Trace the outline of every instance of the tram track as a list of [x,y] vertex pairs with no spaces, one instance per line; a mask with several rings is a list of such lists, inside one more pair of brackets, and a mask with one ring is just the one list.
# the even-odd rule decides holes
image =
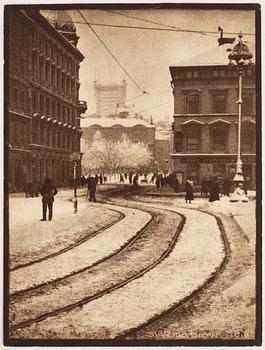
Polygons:
[[[85,304],[97,299],[118,289],[124,286],[134,280],[142,276],[156,266],[168,256],[174,247],[177,241],[179,235],[185,223],[185,216],[178,214],[181,218],[180,223],[177,228],[173,239],[169,245],[167,250],[163,252],[159,258],[152,264],[143,269],[136,274],[133,275],[125,280],[95,294],[84,298],[74,303],[68,305],[62,308],[48,312],[37,317],[14,325],[10,327],[10,331],[14,331],[21,328],[24,328],[33,324],[34,323],[40,322],[50,317],[59,315],[60,314],[71,310],[79,307]],[[130,245],[126,246],[124,250],[129,248],[136,240],[140,238],[140,235],[138,235]],[[142,229],[142,234],[146,229],[146,227]],[[149,222],[147,226],[151,226]],[[118,206],[122,206],[120,203]],[[135,208],[139,206],[134,206]]]
[[[142,276],[163,261],[168,256],[175,246],[179,235],[183,228],[186,221],[186,217],[172,209],[167,208],[159,209],[176,214],[181,215],[181,222],[176,231],[175,238],[171,243],[167,251],[163,253],[159,259],[154,263],[134,276],[124,281],[106,289],[94,295],[82,299],[77,302],[56,310],[51,311],[36,318],[21,322],[10,327],[10,331],[13,332],[20,329],[42,321],[50,317],[59,315],[60,314],[72,310],[99,298],[116,290],[122,287],[136,279]],[[218,276],[224,270],[230,255],[230,248],[226,233],[221,219],[216,215],[200,209],[189,208],[203,213],[208,214],[214,217],[219,228],[225,249],[225,257],[220,265],[203,284],[182,300],[158,315],[154,316],[139,326],[130,328],[116,336],[114,339],[125,339],[135,333],[172,312],[174,312],[183,308],[200,294],[205,289],[213,283]],[[139,237],[134,237],[136,238],[120,251],[96,264],[99,264],[111,258],[130,247]],[[143,210],[142,205],[146,203],[146,201],[140,204],[134,201],[134,206],[132,207],[130,202],[130,208],[135,208],[141,206],[141,210]],[[109,201],[106,203],[113,205],[128,207],[128,206],[120,204],[116,204],[115,201]],[[150,222],[142,229],[144,231]],[[150,202],[150,204],[158,204],[156,203]],[[154,218],[153,215],[151,222]],[[65,279],[69,277],[64,277]]]
[[115,212],[119,214],[119,217],[111,222],[100,229],[99,230],[95,230],[86,235],[81,239],[58,251],[38,259],[33,260],[29,262],[21,264],[19,264],[9,270],[11,273],[11,271],[15,271],[44,261],[53,258],[62,254],[82,244],[88,240],[94,237],[100,233],[106,230],[125,218],[125,214],[118,210],[110,209],[108,210]]
[[[144,323],[136,327],[133,327],[118,335],[113,339],[125,339],[131,337],[134,333],[139,332],[148,326],[169,314],[177,311],[181,311],[181,309],[185,309],[188,304],[189,309],[189,304],[195,299],[206,289],[213,284],[218,277],[224,270],[229,260],[231,253],[230,245],[228,239],[224,226],[219,216],[208,211],[192,208],[188,209],[208,214],[213,217],[214,217],[216,221],[219,228],[224,245],[225,249],[225,256],[222,262],[216,270],[209,277],[205,282],[196,289],[192,291],[189,295],[184,298],[179,302],[175,303],[172,307],[157,315],[155,315],[149,319]],[[150,201],[149,204],[155,204]]]
[[[124,244],[119,249],[112,253],[96,261],[88,266],[84,267],[85,268],[78,269],[70,273],[52,280],[38,284],[38,285],[23,289],[20,290],[16,292],[10,294],[10,298],[13,300],[29,292],[31,292],[39,290],[44,287],[60,282],[70,277],[74,276],[100,264],[101,263],[127,249],[133,244],[135,240],[137,240],[139,236],[143,233],[145,228],[152,222],[154,218],[153,214],[150,212],[141,209],[142,211],[147,213],[151,215],[151,219],[139,230]],[[104,229],[106,228],[99,230],[95,235],[94,233],[94,237],[98,234],[105,231],[108,228]],[[115,225],[113,224],[108,227],[109,228],[113,226]],[[72,247],[71,249],[75,248],[76,247]],[[70,249],[66,250],[69,251]],[[105,204],[107,204],[106,201]]]

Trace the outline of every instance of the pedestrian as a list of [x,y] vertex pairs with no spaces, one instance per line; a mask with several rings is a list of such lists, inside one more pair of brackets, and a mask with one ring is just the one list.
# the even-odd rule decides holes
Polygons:
[[175,193],[178,192],[179,188],[179,182],[177,176],[176,178],[176,174],[173,174],[172,183],[173,189]]
[[103,178],[102,174],[100,174],[99,178],[99,182],[101,186],[103,183]]
[[133,178],[133,187],[138,187],[138,174],[136,174]]
[[159,190],[159,189],[161,185],[161,176],[159,173],[156,178],[156,181],[155,182],[157,190]]
[[48,218],[50,222],[52,220],[53,212],[53,207],[54,197],[57,193],[57,190],[51,179],[47,178],[46,178],[41,188],[40,192],[42,196],[42,214],[43,212],[42,219],[39,221],[46,221],[47,207],[48,209]]
[[229,196],[231,192],[231,188],[232,184],[230,179],[229,178],[225,178],[223,184],[222,189],[222,193],[223,191],[224,196]]
[[219,186],[217,182],[217,178],[215,177],[214,177],[211,182],[210,184],[209,193],[210,191],[209,202],[217,201],[215,200],[220,200],[219,195],[220,190]]
[[187,204],[188,200],[189,202],[190,204],[192,199],[193,200],[194,200],[193,191],[193,180],[192,182],[191,178],[187,178],[187,180],[185,184],[186,194],[185,199]]
[[207,196],[209,191],[208,185],[208,181],[206,177],[203,177],[201,184],[201,196]]
[[124,179],[122,174],[120,174],[120,183],[124,183]]
[[133,173],[131,170],[129,173],[129,182],[131,185],[133,177]]
[[98,180],[95,175],[95,177],[91,177],[90,181],[89,192],[89,201],[91,202],[93,202],[91,201],[96,202],[96,196],[95,198],[97,184]]

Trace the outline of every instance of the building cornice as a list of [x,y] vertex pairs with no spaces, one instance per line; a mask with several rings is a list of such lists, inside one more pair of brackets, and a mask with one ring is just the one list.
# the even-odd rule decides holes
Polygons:
[[40,24],[46,28],[51,34],[55,36],[59,39],[61,43],[69,49],[79,58],[80,62],[83,61],[84,57],[82,53],[73,45],[60,33],[53,27],[45,17],[40,14],[38,10],[31,10],[29,14],[28,14],[26,10],[20,10],[20,12],[30,21],[35,23],[31,23],[36,26],[36,25]]

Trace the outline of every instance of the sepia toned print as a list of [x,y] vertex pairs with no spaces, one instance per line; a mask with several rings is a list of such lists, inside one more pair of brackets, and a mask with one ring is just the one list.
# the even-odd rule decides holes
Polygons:
[[157,4],[5,6],[5,13],[5,229],[5,345],[60,345],[129,345],[261,345],[261,229],[260,80],[260,11],[258,5],[239,6]]

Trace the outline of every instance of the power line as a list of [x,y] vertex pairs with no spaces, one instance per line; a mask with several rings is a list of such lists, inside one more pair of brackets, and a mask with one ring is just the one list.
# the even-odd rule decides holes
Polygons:
[[174,101],[169,101],[158,105],[156,105],[150,108],[143,110],[139,112],[136,112],[140,114],[141,113],[146,112],[155,108],[165,105],[172,103],[174,103]]
[[[85,20],[85,22],[76,21],[72,21],[72,23],[77,24],[96,26],[109,27],[124,29],[130,29],[158,31],[187,33],[206,34],[213,34],[218,35],[218,31],[204,31],[198,30],[180,29],[162,28],[150,27],[136,26],[107,24],[99,23],[89,22]],[[238,35],[238,33],[236,32],[226,32],[225,35]],[[244,36],[255,36],[255,34],[253,33],[243,33]]]
[[[164,27],[177,29],[182,30],[184,29],[179,27],[178,27],[161,23],[159,22],[153,21],[146,19],[137,17],[115,11],[107,10],[103,10],[103,11],[115,14],[129,18],[135,19],[139,21],[142,21],[147,23],[156,24]],[[204,35],[205,35],[205,33],[201,33]]]
[[129,78],[137,87],[137,88],[143,92],[143,94],[148,92],[143,90],[140,86],[135,80],[127,71],[114,55],[112,53],[110,50],[100,37],[92,27],[91,24],[88,23],[86,19],[83,15],[80,10],[77,10],[88,26],[89,26],[91,30],[98,39],[109,53],[116,62],[124,72]]

